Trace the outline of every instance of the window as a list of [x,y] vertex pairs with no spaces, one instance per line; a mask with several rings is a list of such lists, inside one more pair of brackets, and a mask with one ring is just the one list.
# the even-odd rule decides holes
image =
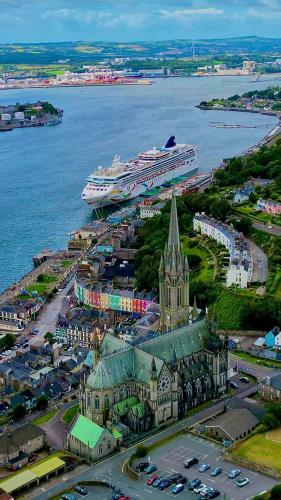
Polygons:
[[117,394],[116,390],[113,394],[113,404],[116,404],[118,401]]
[[104,403],[105,407],[105,409],[109,409],[109,395],[105,395]]
[[99,410],[100,409],[100,405],[99,396],[96,396],[95,399],[95,410]]

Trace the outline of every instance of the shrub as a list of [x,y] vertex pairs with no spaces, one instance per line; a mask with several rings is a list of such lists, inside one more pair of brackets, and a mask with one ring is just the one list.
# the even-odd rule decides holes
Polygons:
[[273,487],[271,491],[271,499],[274,500],[280,500],[281,496],[281,485],[277,485]]
[[139,445],[136,447],[136,451],[135,454],[136,458],[141,458],[146,456],[148,452],[147,448],[143,445]]

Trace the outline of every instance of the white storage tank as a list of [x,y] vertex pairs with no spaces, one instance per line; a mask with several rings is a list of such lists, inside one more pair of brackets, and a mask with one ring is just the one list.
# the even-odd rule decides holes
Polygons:
[[2,114],[1,115],[1,120],[4,121],[11,121],[11,114],[9,113],[4,113]]
[[18,111],[14,113],[14,117],[16,120],[23,121],[25,117],[24,114],[24,112],[22,111]]

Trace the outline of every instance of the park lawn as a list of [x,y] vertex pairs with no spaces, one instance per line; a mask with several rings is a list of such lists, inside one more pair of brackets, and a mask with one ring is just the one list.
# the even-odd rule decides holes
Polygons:
[[272,441],[267,437],[267,433],[261,433],[253,436],[237,445],[233,451],[233,455],[246,459],[271,468],[281,473],[281,443],[277,443]]
[[58,410],[56,409],[54,409],[52,410],[46,414],[39,417],[31,421],[35,425],[40,425],[47,422],[53,418],[56,414]]
[[39,283],[37,282],[27,287],[27,291],[30,292],[36,292],[40,295],[44,293],[48,288],[48,284],[43,283]]
[[69,424],[71,423],[74,417],[75,417],[79,410],[79,404],[75,404],[75,405],[67,409],[65,413],[63,415],[61,419],[64,423]]
[[189,244],[193,240],[187,237],[182,237],[182,241],[184,253],[187,257],[190,255],[196,255],[202,259],[200,265],[200,270],[197,272],[193,272],[191,269],[190,276],[191,281],[203,281],[208,282],[213,280],[214,272],[214,268],[209,266],[209,261],[213,259],[211,255],[206,249],[206,251],[198,246],[191,247]]
[[74,260],[68,259],[64,259],[66,260],[62,260],[61,263],[62,267],[65,268],[70,267],[72,265],[73,261]]

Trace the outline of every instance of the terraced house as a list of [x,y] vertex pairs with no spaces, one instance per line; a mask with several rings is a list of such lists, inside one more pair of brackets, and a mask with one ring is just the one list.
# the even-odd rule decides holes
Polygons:
[[160,267],[161,299],[161,329],[156,337],[135,346],[129,344],[109,334],[105,335],[99,350],[96,365],[86,381],[80,388],[80,405],[82,416],[100,426],[110,426],[115,423],[120,423],[133,433],[139,433],[153,427],[157,428],[168,422],[174,422],[186,414],[187,410],[213,397],[226,390],[228,381],[228,353],[224,344],[215,332],[215,324],[202,320],[189,324],[189,274],[187,261],[184,257],[179,237],[176,202],[173,197],[169,237]]

